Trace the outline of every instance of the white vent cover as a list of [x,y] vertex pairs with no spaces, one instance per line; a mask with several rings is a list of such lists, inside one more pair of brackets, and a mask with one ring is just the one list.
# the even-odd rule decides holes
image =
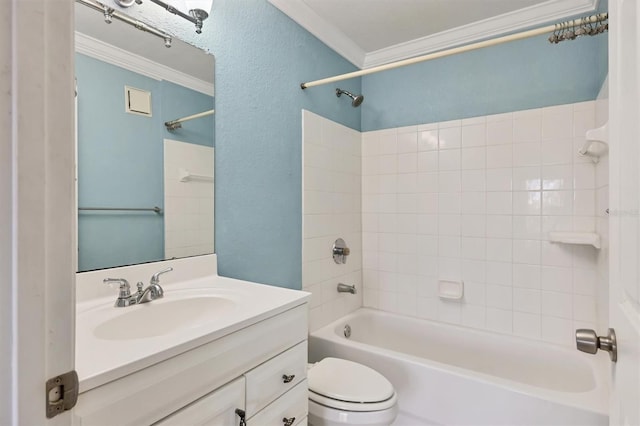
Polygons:
[[125,86],[125,110],[129,113],[150,117],[152,116],[151,99],[151,92],[127,86]]

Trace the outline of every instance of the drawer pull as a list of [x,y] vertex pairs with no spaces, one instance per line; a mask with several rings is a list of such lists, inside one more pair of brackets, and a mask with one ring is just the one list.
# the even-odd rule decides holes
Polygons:
[[296,418],[294,417],[289,418],[287,419],[286,417],[282,419],[284,426],[292,426]]
[[284,383],[288,383],[292,382],[295,377],[295,375],[283,375],[282,378]]

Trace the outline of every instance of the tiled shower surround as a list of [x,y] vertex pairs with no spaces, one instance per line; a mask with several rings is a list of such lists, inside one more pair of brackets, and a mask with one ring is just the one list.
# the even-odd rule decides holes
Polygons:
[[[594,247],[557,244],[548,241],[549,231],[596,231],[596,168],[592,161],[577,154],[585,139],[585,132],[595,126],[596,102],[580,103],[460,120],[362,133],[362,261],[363,305],[391,312],[568,345],[572,345],[575,328],[597,328],[597,251]],[[455,301],[439,299],[438,280],[464,281],[464,298]],[[326,314],[316,317],[319,326],[331,320]],[[306,205],[310,202],[305,184],[305,221],[308,216]],[[332,312],[331,308],[323,305],[324,312]]]

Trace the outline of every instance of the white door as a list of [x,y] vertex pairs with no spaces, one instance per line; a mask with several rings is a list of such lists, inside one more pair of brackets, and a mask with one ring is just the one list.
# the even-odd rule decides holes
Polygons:
[[611,364],[611,382],[610,425],[640,425],[640,49],[640,6],[638,0],[611,0],[609,4],[610,16],[609,49],[610,103],[609,119],[610,131],[610,259],[609,326],[615,329],[618,342],[618,361]]
[[0,110],[2,117],[0,156],[0,205],[0,287],[0,339],[2,362],[0,369],[0,425],[40,425],[57,426],[68,425],[72,422],[69,411],[48,421],[45,401],[45,384],[47,380],[72,370],[74,366],[74,301],[75,271],[73,266],[74,214],[73,172],[74,168],[73,99],[73,30],[74,2],[70,0],[15,0],[1,2],[0,51]]

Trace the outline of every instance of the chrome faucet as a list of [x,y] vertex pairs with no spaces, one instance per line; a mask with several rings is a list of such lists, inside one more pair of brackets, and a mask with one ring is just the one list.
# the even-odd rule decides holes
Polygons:
[[159,278],[161,274],[168,273],[174,269],[170,267],[152,275],[149,285],[145,290],[143,282],[137,282],[137,292],[132,295],[130,291],[130,285],[126,279],[118,278],[107,278],[102,281],[106,284],[119,284],[119,295],[114,305],[116,307],[125,307],[137,304],[146,303],[164,297],[164,292],[159,283]]
[[357,292],[355,285],[349,285],[342,283],[337,284],[337,289],[338,293],[347,293],[356,294]]

